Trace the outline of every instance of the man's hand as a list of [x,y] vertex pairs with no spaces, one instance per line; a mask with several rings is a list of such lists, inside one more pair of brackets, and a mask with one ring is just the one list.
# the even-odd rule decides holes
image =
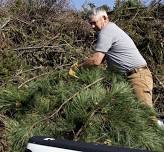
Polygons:
[[75,63],[71,66],[71,67],[69,71],[69,75],[75,77],[75,78],[79,78],[76,74],[77,69],[78,71],[78,65],[79,67],[78,62],[77,62]]

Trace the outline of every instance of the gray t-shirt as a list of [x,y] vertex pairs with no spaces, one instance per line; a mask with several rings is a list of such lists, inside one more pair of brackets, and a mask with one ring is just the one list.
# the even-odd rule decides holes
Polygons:
[[96,46],[96,51],[105,53],[106,55],[107,65],[108,63],[109,68],[111,67],[115,67],[121,71],[122,72],[126,72],[131,70],[137,67],[140,67],[148,64],[146,62],[145,60],[140,53],[136,47],[132,39],[121,29],[115,24],[111,22],[109,22],[100,32],[98,38],[98,40]]

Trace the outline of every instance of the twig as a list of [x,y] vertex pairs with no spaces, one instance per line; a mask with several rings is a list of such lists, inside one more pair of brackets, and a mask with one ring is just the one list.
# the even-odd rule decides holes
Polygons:
[[[16,51],[20,51],[23,50],[21,51],[26,50],[38,49],[47,48],[59,48],[59,46],[33,46],[35,47],[31,47],[17,48],[12,50]],[[66,52],[64,51],[60,51],[56,50],[56,52]],[[61,45],[60,44],[60,46],[61,46]]]
[[71,47],[73,49],[75,48],[69,43],[65,40],[63,40],[66,44],[66,45]]
[[136,25],[138,29],[142,32],[145,32],[137,25]]
[[144,19],[155,20],[155,18],[153,17],[141,17],[139,18]]
[[133,21],[135,19],[139,12],[139,10],[138,10],[135,15],[132,19]]
[[160,95],[159,93],[154,101],[154,105],[155,104],[160,96]]
[[145,7],[139,7],[141,8],[135,7],[129,7],[131,8],[127,8],[127,10],[132,10],[141,9],[145,9]]
[[18,72],[17,74],[16,72],[16,76],[21,75],[19,74],[25,73],[31,71],[32,71],[43,68],[42,66],[38,66],[40,67],[35,67],[32,69],[27,70]]
[[56,34],[51,40],[52,41],[59,37],[60,35],[60,33]]
[[151,55],[152,57],[153,55],[153,54],[149,44],[148,43],[147,47]]
[[[24,82],[19,86],[18,85],[18,89],[19,89],[23,86],[29,82],[38,78],[45,75],[53,73],[53,71],[45,73],[44,73],[40,75],[34,77]],[[65,64],[60,66],[59,66],[55,68],[55,70],[64,66],[67,66],[71,64]]]
[[154,76],[158,82],[163,88],[164,90],[164,85],[155,74]]
[[86,122],[78,131],[75,135],[74,138],[77,142],[78,138],[78,137],[83,130],[87,127],[89,121],[94,115],[96,111],[95,109],[91,114],[87,121]]
[[2,19],[0,21],[3,23],[1,24],[0,25],[0,29],[4,28],[10,21],[11,20],[9,16],[9,18],[6,18],[4,22]]
[[19,86],[18,85],[18,89],[19,89],[25,85],[27,83],[40,77],[48,74],[52,73],[52,71],[50,72],[44,73],[40,75],[34,77],[24,82]]
[[25,24],[30,26],[31,24],[28,23],[20,19],[12,17],[13,21],[14,19]]

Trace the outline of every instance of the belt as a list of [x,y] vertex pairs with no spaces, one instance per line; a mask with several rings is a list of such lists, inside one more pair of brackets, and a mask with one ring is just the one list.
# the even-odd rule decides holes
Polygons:
[[146,66],[135,68],[127,72],[126,75],[129,76],[140,71],[145,70],[143,69],[148,69],[148,68],[147,64]]

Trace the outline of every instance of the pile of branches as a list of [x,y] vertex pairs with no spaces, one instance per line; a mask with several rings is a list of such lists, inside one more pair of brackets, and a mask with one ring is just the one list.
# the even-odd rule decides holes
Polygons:
[[[130,94],[131,90],[127,84],[112,80],[112,84],[117,86],[112,93],[111,86],[111,82],[108,82],[107,78],[103,79],[99,77],[101,72],[88,73],[83,71],[84,74],[79,75],[80,80],[75,80],[67,77],[67,71],[73,63],[86,57],[94,48],[94,44],[96,40],[96,36],[84,18],[87,13],[82,11],[78,12],[68,7],[68,1],[64,0],[52,1],[48,3],[44,0],[39,1],[31,0],[27,1],[21,0],[15,0],[15,3],[9,3],[0,7],[0,90],[1,94],[0,103],[0,128],[6,127],[5,133],[1,134],[3,139],[7,139],[8,144],[14,148],[10,151],[16,151],[26,143],[29,137],[33,135],[46,135],[90,142],[97,142],[115,145],[122,145],[130,147],[147,149],[159,151],[163,148],[161,142],[163,140],[159,133],[162,134],[155,126],[148,123],[148,114],[153,115],[155,114],[149,110],[145,109],[139,103],[134,104],[135,98]],[[109,14],[110,19],[121,27],[132,37],[140,51],[147,61],[150,68],[153,74],[154,82],[154,94],[153,99],[155,109],[160,116],[164,116],[164,81],[163,77],[164,73],[164,57],[163,48],[164,26],[161,13],[164,5],[153,3],[150,7],[134,6],[130,3],[123,3],[120,5],[115,5],[114,9]],[[132,118],[127,119],[127,124],[124,123],[127,113],[121,108],[123,101],[127,99],[126,103],[132,104],[131,115]],[[117,113],[112,113],[111,109],[105,108],[106,104],[106,98],[112,99],[109,103],[113,110],[118,108]],[[134,129],[135,124],[149,126],[139,132],[138,128]],[[86,104],[89,101],[93,102],[93,108]],[[137,111],[139,107],[139,114],[133,115],[133,110]],[[89,87],[96,80],[96,87]],[[73,114],[82,112],[78,118]],[[99,103],[104,102],[104,107],[99,107]],[[121,92],[118,87],[125,89],[125,92]],[[99,127],[99,123],[104,124],[103,128]],[[30,127],[35,125],[36,120],[39,120],[35,127]],[[86,106],[83,110],[78,106]],[[80,88],[84,88],[84,90],[77,92]],[[94,127],[92,121],[97,122]],[[142,137],[138,137],[137,134],[142,134]],[[72,102],[64,104],[67,100]],[[97,79],[101,81],[97,84]],[[98,89],[101,93],[96,93]],[[150,133],[145,131],[150,129]],[[46,121],[47,126],[43,125]],[[4,146],[5,147],[6,143],[2,142]],[[157,143],[153,142],[155,138]],[[123,118],[119,119],[122,114]],[[136,120],[132,120],[133,116]],[[19,143],[18,138],[21,139]],[[19,131],[16,130],[20,127]]]
[[128,147],[142,149],[147,149],[154,151],[163,152],[164,144],[163,142],[164,138],[164,133],[151,118],[156,116],[153,110],[146,107],[136,100],[132,92],[132,89],[128,83],[122,77],[115,74],[106,72],[101,68],[99,69],[94,69],[82,70],[78,72],[79,79],[71,78],[67,75],[67,71],[61,71],[52,73],[45,77],[35,82],[29,84],[28,88],[23,87],[18,90],[17,87],[8,87],[0,93],[0,103],[1,113],[6,117],[2,119],[5,126],[5,137],[7,138],[9,150],[14,152],[23,151],[29,138],[35,135],[39,135],[72,140],[78,140],[88,142],[92,142],[111,145]]
[[1,77],[0,83],[2,87],[9,83],[13,83],[19,86],[26,81],[29,81],[29,79],[36,77],[50,71],[58,69],[67,68],[76,61],[84,57],[87,53],[91,49],[92,45],[89,45],[94,42],[93,34],[88,25],[80,16],[77,12],[63,8],[59,10],[49,8],[44,6],[40,7],[35,6],[29,9],[27,3],[23,3],[19,5],[21,6],[12,5],[8,8],[1,8],[1,20],[2,22],[0,36],[1,48],[0,65],[1,69],[0,73]]
[[[68,70],[73,63],[80,59],[85,57],[87,53],[92,48],[92,44],[94,40],[94,36],[88,25],[81,17],[78,13],[62,5],[57,4],[57,7],[55,4],[51,7],[42,5],[38,5],[34,4],[31,6],[24,1],[17,1],[17,3],[11,4],[6,7],[1,7],[0,10],[0,93],[8,87],[12,90],[13,86],[17,88],[16,92],[20,89],[24,88],[28,88],[29,83],[34,82],[56,71],[61,71],[64,69]],[[12,118],[13,113],[8,112],[3,113],[1,108],[7,105],[5,104],[1,104],[0,109],[1,116],[0,123],[0,151],[7,151],[5,148],[7,143],[11,142],[11,140],[6,138],[4,131],[4,127],[6,127],[3,122],[4,116],[2,115],[6,115]]]

